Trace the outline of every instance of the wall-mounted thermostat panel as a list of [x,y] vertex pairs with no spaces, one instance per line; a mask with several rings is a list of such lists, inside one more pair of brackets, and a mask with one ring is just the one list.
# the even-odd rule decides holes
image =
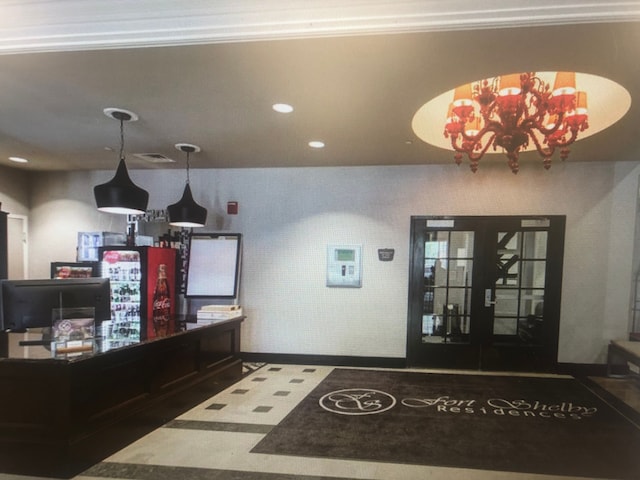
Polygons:
[[362,268],[361,257],[361,253],[362,249],[361,245],[328,245],[327,256],[327,287],[353,287],[357,288],[361,287],[361,272]]

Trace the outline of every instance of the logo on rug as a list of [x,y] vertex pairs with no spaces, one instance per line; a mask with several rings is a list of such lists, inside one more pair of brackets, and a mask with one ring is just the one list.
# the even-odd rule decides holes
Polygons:
[[522,399],[512,400],[493,398],[486,401],[486,405],[474,399],[457,399],[446,396],[441,396],[434,398],[407,398],[402,400],[403,405],[412,408],[434,407],[437,412],[460,414],[491,414],[501,416],[554,418],[578,420],[591,417],[597,413],[597,408],[579,405],[571,402],[549,403],[538,401],[527,401]]
[[397,400],[391,395],[382,391],[371,389],[344,389],[328,393],[319,399],[319,403],[322,408],[330,412],[345,415],[363,415],[378,414],[389,410],[395,406]]

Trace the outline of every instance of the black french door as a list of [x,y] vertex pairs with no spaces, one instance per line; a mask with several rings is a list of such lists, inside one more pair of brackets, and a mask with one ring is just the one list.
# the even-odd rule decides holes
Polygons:
[[442,368],[545,372],[555,370],[557,360],[565,221],[565,216],[481,216],[461,217],[411,217],[411,260],[409,292],[407,355],[409,365]]

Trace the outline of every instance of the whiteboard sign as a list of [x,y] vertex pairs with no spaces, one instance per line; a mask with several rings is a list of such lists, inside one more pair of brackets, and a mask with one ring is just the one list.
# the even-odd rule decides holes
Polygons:
[[241,246],[241,234],[192,234],[190,241],[186,288],[186,296],[191,297],[237,298],[240,272]]

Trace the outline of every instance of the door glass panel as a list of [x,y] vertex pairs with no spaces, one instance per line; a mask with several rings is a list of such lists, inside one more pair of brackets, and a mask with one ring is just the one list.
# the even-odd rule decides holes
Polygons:
[[548,232],[543,231],[498,232],[496,251],[496,282],[494,311],[493,334],[501,336],[513,336],[513,342],[538,343],[543,320],[542,313],[546,272],[546,261]]
[[422,332],[422,343],[448,342],[469,343],[470,322],[471,290],[472,286],[474,232],[460,231],[430,231],[426,233],[424,267],[424,292]]
[[520,310],[520,315],[518,325],[518,335],[520,340],[525,343],[532,344],[537,344],[542,341],[541,334],[543,327],[544,317],[543,313],[544,303],[544,290],[526,290],[522,292],[522,298]]
[[519,238],[518,233],[520,232],[500,232],[498,235],[498,246],[497,250],[499,255],[511,254],[515,254],[519,253],[518,242]]
[[449,270],[449,287],[467,287],[471,284],[473,260],[468,259],[464,259],[460,260],[453,260],[450,264],[451,268]]
[[546,258],[547,242],[547,237],[548,233],[545,231],[526,231],[523,236],[523,258],[532,259],[542,259]]
[[504,318],[496,317],[494,320],[494,330],[493,328],[494,335],[506,335],[513,336],[517,335],[517,319],[513,318]]
[[474,239],[473,232],[459,231],[453,231],[451,234],[451,258],[473,258],[473,243]]
[[513,255],[503,256],[497,260],[498,261],[496,265],[497,269],[496,277],[496,286],[499,287],[501,286],[506,287],[506,286],[517,287],[519,283],[519,274],[520,264],[518,261],[518,257]]
[[545,275],[546,271],[545,264],[547,262],[538,260],[539,261],[522,261],[522,268],[523,272],[520,286],[523,288],[544,288],[545,282]]
[[542,317],[542,312],[544,296],[544,290],[523,290],[521,293],[520,316],[525,317],[530,314]]
[[512,316],[516,317],[518,314],[518,308],[519,294],[518,290],[510,289],[496,289],[494,314],[497,316]]
[[427,233],[427,238],[425,244],[425,258],[431,259],[435,258],[446,259],[448,250],[448,238],[449,232],[443,231],[431,231]]

